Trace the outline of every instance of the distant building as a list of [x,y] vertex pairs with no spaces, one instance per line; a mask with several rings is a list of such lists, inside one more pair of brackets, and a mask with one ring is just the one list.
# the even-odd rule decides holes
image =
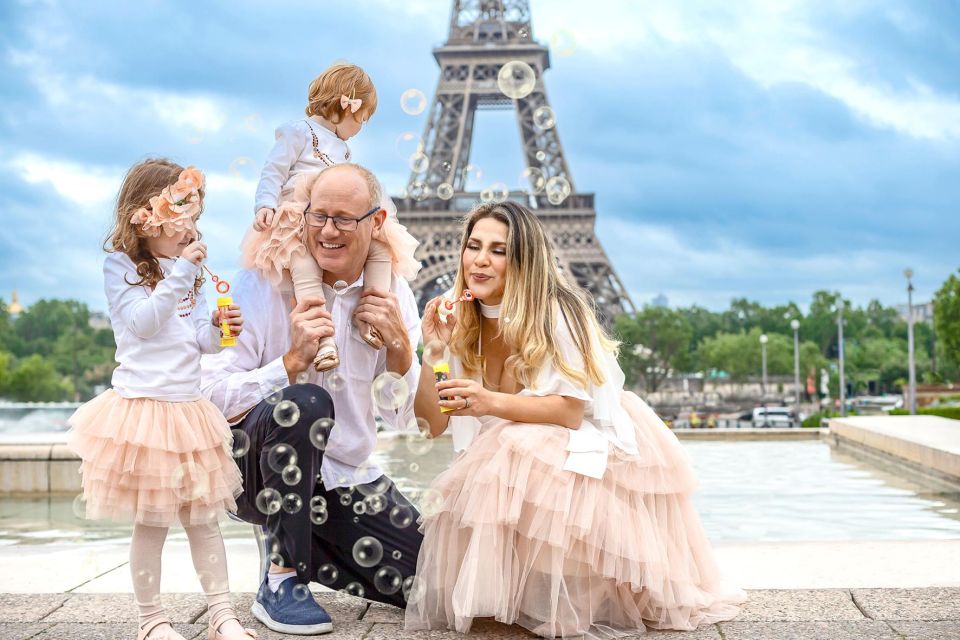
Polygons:
[[666,295],[662,293],[660,293],[651,300],[651,305],[655,307],[660,307],[664,308],[668,306],[668,299]]
[[12,320],[14,320],[23,312],[23,308],[18,299],[18,294],[16,288],[12,292],[10,305],[9,303],[8,308],[8,312]]
[[[933,324],[934,316],[934,305],[932,301],[931,302],[914,304],[913,307],[914,322],[921,323]],[[907,321],[909,313],[907,304],[903,304],[895,306],[898,315],[902,320]]]
[[90,312],[88,325],[95,330],[105,329],[109,329],[110,327],[109,317],[104,312]]

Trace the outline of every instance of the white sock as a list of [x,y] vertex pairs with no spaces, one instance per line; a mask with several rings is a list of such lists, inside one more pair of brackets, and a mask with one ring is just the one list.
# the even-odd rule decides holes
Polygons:
[[292,570],[277,573],[269,572],[267,575],[268,586],[272,593],[276,593],[278,590],[281,583],[292,576],[296,576],[296,571]]

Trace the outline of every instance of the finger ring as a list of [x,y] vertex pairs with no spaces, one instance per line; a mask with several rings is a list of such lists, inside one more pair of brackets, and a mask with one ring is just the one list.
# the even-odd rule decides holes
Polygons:
[[470,406],[470,402],[469,397],[467,397],[463,399],[465,402],[464,409],[468,408]]

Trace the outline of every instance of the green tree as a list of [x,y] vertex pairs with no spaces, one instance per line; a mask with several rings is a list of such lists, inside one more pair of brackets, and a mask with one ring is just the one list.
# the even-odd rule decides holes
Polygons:
[[690,365],[690,342],[693,331],[685,315],[665,307],[646,306],[634,316],[620,316],[615,323],[614,332],[622,342],[620,353],[620,362],[629,384],[642,383],[648,392],[656,391],[671,370],[688,370]]
[[37,354],[47,356],[52,354],[57,340],[63,334],[76,332],[87,333],[93,332],[89,325],[90,313],[86,305],[75,300],[49,300],[43,299],[33,304],[18,317],[14,326],[17,342],[13,347],[15,355],[22,356]]
[[960,369],[960,278],[955,274],[951,274],[936,293],[934,299],[934,320],[937,344],[942,346],[941,357],[947,368],[951,368],[955,371]]
[[7,388],[9,396],[15,400],[28,401],[59,401],[69,398],[73,393],[73,387],[58,374],[53,364],[38,354],[34,354],[20,360],[10,374]]

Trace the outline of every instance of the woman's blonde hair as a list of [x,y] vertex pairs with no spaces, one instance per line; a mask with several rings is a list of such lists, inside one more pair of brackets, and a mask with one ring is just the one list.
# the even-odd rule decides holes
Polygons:
[[[543,226],[532,212],[517,203],[507,201],[480,205],[465,220],[460,252],[461,258],[455,283],[455,297],[460,298],[465,286],[462,258],[474,226],[481,220],[490,218],[503,223],[508,227],[506,246],[507,268],[500,317],[500,331],[511,353],[509,361],[514,368],[516,379],[527,388],[534,383],[538,372],[547,361],[551,361],[560,372],[586,387],[589,382],[599,385],[605,381],[597,349],[615,352],[618,344],[609,338],[597,320],[595,308],[583,289],[569,281],[559,268],[551,245]],[[460,358],[467,373],[473,376],[481,371],[483,365],[477,349],[480,337],[480,316],[478,302],[460,305],[450,347]],[[583,370],[578,370],[565,361],[556,347],[558,309],[583,357]]]
[[[150,208],[150,199],[159,194],[164,188],[177,182],[183,167],[165,158],[153,158],[142,161],[130,168],[125,176],[117,198],[112,228],[108,233],[103,247],[106,252],[123,252],[132,260],[136,267],[139,280],[128,284],[153,288],[164,277],[158,259],[148,250],[147,237],[143,234],[141,226],[131,223],[131,216],[142,207]],[[197,293],[205,280],[199,275],[195,282],[194,288]],[[201,199],[201,213],[204,193],[203,188],[199,192]],[[198,230],[196,240],[200,237]]]
[[[330,66],[312,81],[308,90],[308,103],[305,109],[306,116],[319,116],[335,124],[340,123],[348,112],[359,122],[364,115],[368,120],[375,113],[377,105],[377,95],[375,87],[371,79],[363,69],[355,65],[346,63],[338,63]],[[341,98],[344,94],[351,99],[361,98],[362,103],[357,112],[353,113],[341,107]]]

